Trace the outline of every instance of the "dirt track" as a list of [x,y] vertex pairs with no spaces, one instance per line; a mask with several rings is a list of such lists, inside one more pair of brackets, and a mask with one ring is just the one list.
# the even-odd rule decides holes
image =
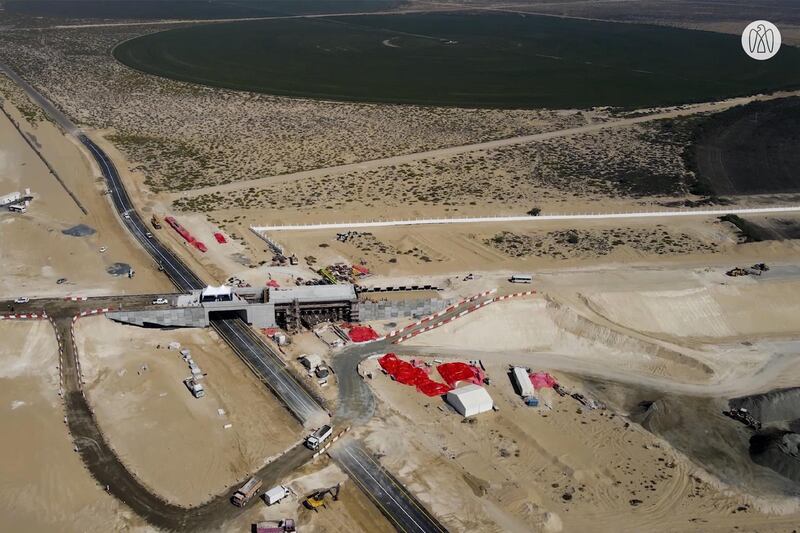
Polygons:
[[624,127],[645,122],[719,111],[758,100],[767,100],[800,94],[800,91],[790,93],[778,93],[768,96],[760,95],[738,98],[717,102],[693,105],[637,116],[554,131],[432,150],[342,165],[267,177],[246,181],[196,189],[170,195],[173,199],[194,197],[202,194],[230,192],[231,191],[300,180],[308,178],[317,178],[333,174],[340,174],[354,171],[402,164],[425,159],[445,158],[464,153],[547,140],[560,137],[599,132],[606,129]]

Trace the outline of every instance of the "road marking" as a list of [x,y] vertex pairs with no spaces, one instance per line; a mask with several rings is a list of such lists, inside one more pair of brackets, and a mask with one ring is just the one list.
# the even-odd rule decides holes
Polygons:
[[369,471],[348,448],[343,451],[348,454],[376,484],[409,519],[424,533],[426,533],[425,529],[417,523],[411,515],[391,494]]

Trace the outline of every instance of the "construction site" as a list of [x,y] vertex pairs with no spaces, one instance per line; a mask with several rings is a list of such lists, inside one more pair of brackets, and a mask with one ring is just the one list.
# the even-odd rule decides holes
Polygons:
[[[735,96],[721,100],[647,109],[477,109],[300,99],[208,87],[144,74],[116,62],[109,50],[124,39],[198,23],[226,25],[221,13],[250,8],[214,3],[171,7],[186,18],[145,5],[124,19],[91,1],[73,10],[97,9],[99,14],[34,16],[11,1],[0,4],[0,118],[0,426],[0,522],[8,531],[125,532],[352,532],[793,531],[800,522],[800,244],[800,209],[785,175],[752,192],[745,173],[715,164],[708,151],[728,131],[748,127],[749,112],[792,118],[794,92]],[[408,12],[481,14],[492,2],[431,4],[385,2],[379,13],[329,13],[312,1],[303,13],[258,16],[349,20]],[[427,39],[424,45],[459,49],[458,39]],[[393,35],[380,46],[386,54],[408,44]],[[573,16],[596,15],[590,8],[562,7]],[[745,158],[747,152],[725,149],[720,157]],[[520,1],[525,10],[557,8]],[[66,94],[80,80],[87,92]],[[223,135],[243,137],[233,149]]]

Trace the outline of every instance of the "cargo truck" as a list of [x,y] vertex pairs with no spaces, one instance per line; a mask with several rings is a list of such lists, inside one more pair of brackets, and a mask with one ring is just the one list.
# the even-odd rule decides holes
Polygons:
[[284,498],[289,495],[289,488],[279,485],[270,489],[264,493],[262,497],[267,505],[272,505],[278,502]]
[[332,426],[328,425],[324,425],[318,429],[306,438],[305,444],[309,449],[313,450],[317,450],[323,442],[325,442],[332,434]]
[[231,502],[238,507],[244,507],[252,498],[258,494],[262,486],[262,482],[254,477],[252,477],[241,487],[236,491],[231,499]]

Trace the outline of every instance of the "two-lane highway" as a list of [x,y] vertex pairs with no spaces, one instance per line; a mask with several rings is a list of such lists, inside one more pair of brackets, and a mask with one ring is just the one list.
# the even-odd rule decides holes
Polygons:
[[362,490],[390,521],[397,530],[406,533],[443,533],[447,531],[437,519],[415,498],[411,495],[405,487],[356,441],[348,439],[332,449],[328,453],[356,482]]
[[[72,374],[73,387],[68,391],[67,414],[71,431],[85,463],[100,484],[115,485],[110,491],[152,524],[175,530],[197,530],[212,529],[239,511],[226,500],[235,487],[206,504],[192,509],[179,508],[166,503],[135,480],[110,448],[105,443],[88,404],[78,390],[76,365]],[[0,69],[4,70],[70,135],[74,135],[92,154],[106,180],[113,204],[125,226],[183,293],[204,287],[205,283],[154,236],[148,236],[148,228],[136,210],[113,163],[103,151],[46,99],[10,69],[0,63]],[[343,442],[340,452],[334,451],[332,457],[346,470],[399,531],[421,533],[439,533],[446,530],[420,503],[358,443]],[[246,363],[303,423],[310,423],[328,417],[324,410],[284,366],[280,358],[240,319],[212,320],[212,325]],[[310,457],[310,451],[298,445],[255,474],[269,483],[275,483],[305,462]],[[374,410],[374,399],[356,375],[343,381],[356,387],[352,390],[358,400],[348,404],[355,411],[352,418],[360,422],[368,421]],[[62,338],[66,338],[69,322],[61,322]],[[356,368],[359,355],[353,352],[351,356]],[[70,353],[68,358],[77,363],[77,354]],[[340,394],[348,394],[348,387],[340,387]]]

